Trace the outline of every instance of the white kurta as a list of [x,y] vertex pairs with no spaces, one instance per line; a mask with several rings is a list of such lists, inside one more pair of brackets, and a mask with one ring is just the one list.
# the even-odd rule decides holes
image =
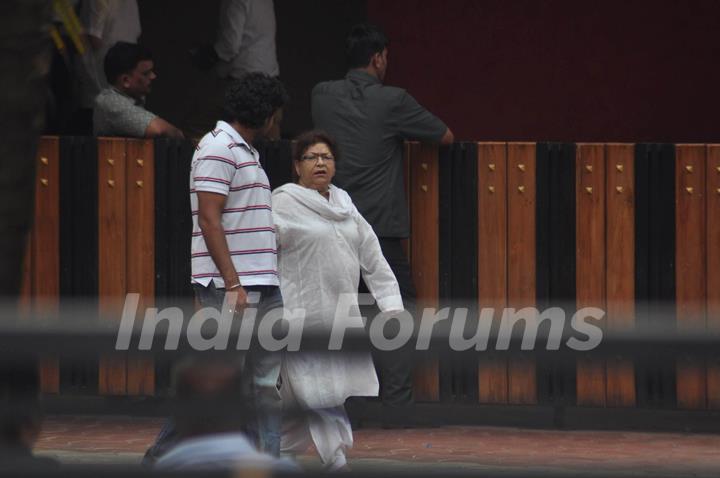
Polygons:
[[[358,212],[347,193],[341,189],[331,185],[329,201],[314,190],[295,184],[287,184],[273,191],[272,206],[277,238],[280,283],[285,309],[305,309],[304,331],[319,330],[329,332],[335,320],[349,320],[353,327],[363,326],[360,317],[335,316],[340,294],[352,294],[352,303],[357,306],[356,294],[361,274],[382,312],[402,310],[403,305],[396,279],[381,251],[378,240],[371,227]],[[285,353],[283,385],[291,386],[294,397],[302,407],[310,409],[330,408],[342,405],[349,396],[377,396],[378,382],[370,353],[336,353]]]

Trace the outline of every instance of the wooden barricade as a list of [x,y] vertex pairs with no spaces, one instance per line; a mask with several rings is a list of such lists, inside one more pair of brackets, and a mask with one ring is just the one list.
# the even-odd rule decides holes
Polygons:
[[[439,243],[438,230],[438,220],[439,168],[437,147],[412,143],[407,150],[410,173],[409,198],[411,217],[410,261],[417,295],[417,310],[421,312],[424,307],[437,307],[439,298],[438,281]],[[439,371],[437,359],[429,358],[414,368],[414,396],[417,401],[436,401],[440,399],[439,384]]]
[[[126,209],[126,140],[121,138],[98,138],[98,282],[99,310],[102,315],[120,317],[122,310],[122,302],[126,293],[126,248],[127,244]],[[99,360],[98,392],[102,395],[123,395],[127,393],[127,365],[124,353],[102,355]]]
[[[606,317],[595,324],[607,332],[628,331],[634,326],[634,231],[633,144],[579,144],[577,148],[576,165],[577,186],[576,193],[576,242],[577,259],[576,280],[577,308],[596,307],[606,311]],[[622,356],[602,357],[588,354],[577,361],[577,404],[585,406],[635,406],[635,381],[633,364]]]
[[[628,332],[634,327],[635,303],[635,253],[634,163],[633,159],[634,149],[633,144],[606,144],[605,149],[605,167],[606,199],[605,262],[606,266],[605,285],[606,330],[610,332]],[[632,359],[616,354],[607,358],[606,369],[606,406],[611,407],[634,407],[636,402],[634,365]]]
[[[717,279],[718,219],[720,191],[720,168],[715,145],[686,144],[676,146],[676,212],[676,299],[678,330],[696,332],[717,329],[717,305],[718,288]],[[678,358],[676,364],[677,404],[679,408],[692,409],[703,409],[709,406],[717,407],[718,368],[713,357],[708,362],[701,358],[683,356]]]
[[[138,311],[153,305],[154,291],[154,237],[154,203],[153,142],[149,140],[137,140],[117,138],[98,138],[98,206],[99,228],[98,232],[99,258],[98,284],[100,313],[112,317],[120,318],[123,302],[128,293],[139,293],[142,297]],[[153,360],[145,358],[138,358],[121,353],[114,353],[100,357],[98,383],[99,393],[103,395],[153,395],[155,382]]]
[[[707,201],[706,208],[707,223],[706,228],[706,243],[707,265],[706,290],[707,296],[706,323],[709,331],[715,333],[720,332],[720,246],[720,195],[720,145],[707,145],[706,178],[707,183],[706,196]],[[720,353],[710,358],[707,367],[707,400],[709,408],[716,409],[720,408]]]
[[[507,242],[508,230],[507,203],[508,199],[507,178],[507,145],[503,143],[478,143],[478,308],[486,307],[495,309],[495,320],[499,320],[499,316],[507,305],[508,291],[508,246]],[[487,356],[480,359],[478,366],[478,395],[480,403],[508,403],[508,358],[491,352]]]
[[[509,143],[507,147],[507,247],[508,253],[507,306],[518,309],[536,305],[536,199],[536,163],[534,143]],[[508,402],[512,404],[535,404],[537,400],[536,361],[531,355],[516,355],[510,357],[508,363]]]
[[[462,143],[445,150],[419,143],[406,143],[406,191],[411,218],[411,238],[406,244],[418,296],[418,316],[424,307],[438,307],[443,299],[476,297],[479,308],[494,307],[498,323],[504,308],[545,307],[568,301],[578,309],[589,306],[603,308],[607,315],[597,323],[606,333],[630,331],[638,325],[667,330],[720,332],[720,145],[489,143]],[[170,298],[187,295],[187,197],[186,185],[187,164],[173,159],[192,155],[188,145],[119,138],[98,138],[96,163],[97,171],[97,255],[97,292],[100,313],[118,318],[127,293],[141,294],[140,312],[157,304],[158,297]],[[654,356],[637,360],[624,355],[591,353],[551,363],[514,349],[508,354],[494,353],[490,343],[488,352],[480,356],[476,369],[458,370],[431,355],[416,366],[414,384],[417,401],[475,400],[481,403],[528,405],[554,403],[594,407],[632,407],[659,406],[692,409],[720,409],[720,355],[701,359],[685,356],[659,363]],[[43,137],[38,153],[35,219],[25,260],[21,305],[30,312],[56,311],[64,280],[76,281],[79,271],[61,270],[63,237],[61,158],[63,138]],[[152,395],[158,383],[153,360],[113,352],[99,358],[98,393],[105,395]],[[263,148],[276,172],[275,185],[289,179],[289,142]],[[41,371],[43,392],[56,393],[62,388],[58,359],[44,358]],[[474,395],[456,384],[471,370]],[[95,271],[87,271],[93,287],[72,285],[94,295]],[[77,252],[66,239],[67,261],[72,262]],[[471,267],[452,255],[459,251],[472,260]],[[462,188],[462,201],[452,197],[455,186]],[[69,236],[86,234],[68,224]],[[83,260],[81,269],[95,269],[94,262]],[[73,204],[94,199],[72,197]],[[464,204],[470,194],[476,204]],[[467,242],[453,245],[459,236]],[[459,168],[447,161],[461,161]]]
[[[59,216],[59,139],[55,137],[42,137],[39,143],[36,161],[35,206],[32,229],[29,238],[24,263],[24,271],[21,294],[21,308],[31,316],[57,313],[59,305]],[[41,390],[45,393],[59,393],[59,363],[56,357],[41,356],[40,369]]]
[[[605,181],[606,165],[604,144],[578,144],[575,169],[576,173],[576,305],[578,310],[587,307],[595,307],[605,310],[606,286],[606,198]],[[577,401],[578,405],[606,406],[606,374],[604,358],[588,353],[577,359]],[[606,329],[606,321],[602,320],[598,325]]]

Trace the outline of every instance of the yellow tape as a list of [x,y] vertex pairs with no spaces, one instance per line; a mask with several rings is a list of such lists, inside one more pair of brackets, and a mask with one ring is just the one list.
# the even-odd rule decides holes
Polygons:
[[50,30],[50,34],[56,48],[62,53],[64,52],[66,47],[65,44],[62,39],[59,32],[55,26],[52,26]]
[[82,37],[83,31],[81,24],[68,0],[53,0],[54,10],[60,18],[70,38],[79,54],[84,54],[86,50],[84,42]]

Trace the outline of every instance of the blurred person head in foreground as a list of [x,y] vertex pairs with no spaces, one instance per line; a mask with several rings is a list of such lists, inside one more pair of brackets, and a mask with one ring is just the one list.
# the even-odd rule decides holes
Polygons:
[[258,451],[246,434],[248,423],[252,423],[252,406],[248,403],[245,377],[241,361],[225,358],[204,358],[195,356],[184,359],[175,368],[173,378],[176,402],[173,411],[173,418],[178,432],[178,443],[158,459],[154,467],[163,470],[188,470],[192,469],[215,470],[246,470],[250,469],[284,471],[296,471],[297,467],[290,461],[282,460]]
[[40,382],[37,360],[21,358],[17,359],[0,359],[0,471],[45,468],[55,466],[56,462],[48,458],[34,456],[32,450],[39,437],[43,418],[41,410],[39,397],[40,391]]

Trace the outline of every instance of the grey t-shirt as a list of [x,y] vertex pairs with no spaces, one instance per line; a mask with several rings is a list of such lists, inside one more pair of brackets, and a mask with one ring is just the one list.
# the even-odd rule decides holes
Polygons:
[[312,114],[315,127],[327,131],[337,142],[340,153],[334,183],[348,192],[359,211],[371,225],[378,237],[401,238],[409,237],[409,222],[405,194],[402,157],[404,140],[414,140],[439,142],[448,128],[443,122],[424,108],[403,89],[384,85],[375,77],[361,70],[351,70],[343,80],[318,83],[312,91]]
[[141,101],[136,100],[111,86],[102,90],[95,99],[95,106],[93,116],[93,127],[95,135],[100,136],[144,137],[148,126],[157,116],[144,108]]

